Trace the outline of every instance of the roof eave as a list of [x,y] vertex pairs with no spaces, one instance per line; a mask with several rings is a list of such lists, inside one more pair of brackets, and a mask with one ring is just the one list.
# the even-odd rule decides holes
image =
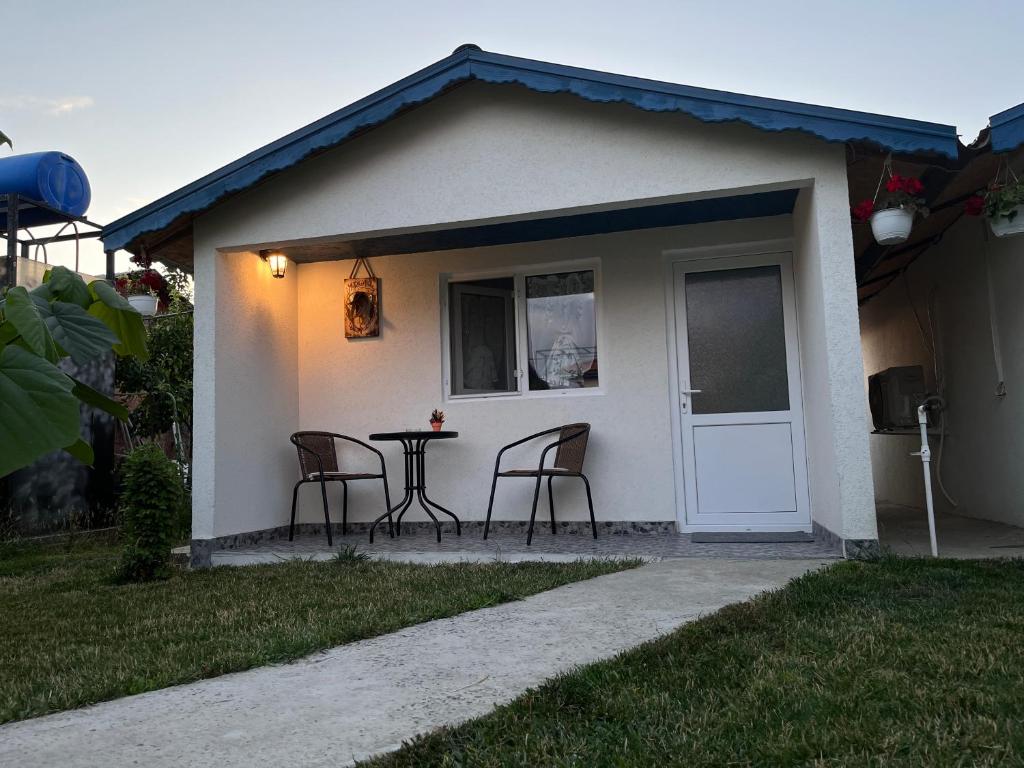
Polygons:
[[867,142],[897,153],[931,153],[956,158],[959,146],[955,127],[945,125],[693,87],[542,62],[460,47],[455,53],[391,85],[255,151],[108,225],[103,232],[104,247],[109,251],[131,246],[141,235],[163,229],[184,216],[202,213],[224,198],[248,188],[268,176],[293,166],[311,155],[340,144],[356,133],[387,121],[400,112],[431,99],[460,82],[473,79],[491,83],[516,83],[540,93],[570,93],[589,101],[601,103],[625,103],[648,112],[681,112],[708,123],[736,121],[770,132],[800,131],[831,142]]

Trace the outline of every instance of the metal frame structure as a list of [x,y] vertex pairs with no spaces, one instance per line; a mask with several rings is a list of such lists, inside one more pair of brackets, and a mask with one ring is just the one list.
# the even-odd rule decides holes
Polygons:
[[[84,239],[99,238],[104,226],[89,220],[83,216],[70,215],[45,203],[17,193],[2,193],[0,197],[0,214],[6,215],[6,226],[3,233],[6,241],[6,259],[0,259],[0,288],[9,288],[17,285],[18,256],[28,259],[31,247]],[[59,224],[79,224],[91,227],[93,231],[79,232],[72,234],[37,238],[30,235],[27,239],[19,239],[19,232],[25,228],[20,223],[21,212],[33,209],[42,210],[55,215],[58,220],[42,226],[49,226]],[[105,279],[114,280],[114,250],[106,250]]]

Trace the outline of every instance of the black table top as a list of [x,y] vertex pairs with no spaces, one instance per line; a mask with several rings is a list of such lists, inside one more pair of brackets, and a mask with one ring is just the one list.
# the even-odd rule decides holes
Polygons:
[[457,431],[447,431],[419,430],[407,431],[373,433],[369,435],[369,439],[373,441],[396,441],[413,440],[448,439],[457,438],[459,434]]

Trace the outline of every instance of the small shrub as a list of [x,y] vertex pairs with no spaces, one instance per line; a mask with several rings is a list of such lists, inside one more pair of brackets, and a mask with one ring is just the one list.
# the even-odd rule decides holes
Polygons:
[[336,553],[333,559],[335,563],[343,564],[355,562],[363,562],[371,560],[371,554],[357,551],[357,545],[343,545]]
[[142,581],[167,577],[171,549],[183,504],[183,489],[176,466],[157,445],[150,443],[141,446],[131,453],[122,466],[123,484],[120,509],[121,515],[121,533],[125,545],[117,577],[122,581]]

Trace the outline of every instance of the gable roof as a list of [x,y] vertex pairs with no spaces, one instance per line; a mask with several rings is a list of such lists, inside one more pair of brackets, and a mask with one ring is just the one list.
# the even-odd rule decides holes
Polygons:
[[129,247],[142,234],[161,230],[180,220],[199,214],[226,197],[249,188],[267,176],[293,166],[313,154],[334,147],[360,131],[383,123],[408,108],[428,101],[456,85],[471,80],[493,83],[515,83],[541,93],[570,93],[592,102],[623,103],[651,112],[681,112],[708,123],[738,121],[766,131],[802,131],[831,142],[865,141],[897,153],[933,153],[955,158],[959,149],[955,127],[946,125],[693,87],[485,52],[474,45],[462,45],[449,56],[421,70],[257,150],[106,226],[101,237],[107,250]]

